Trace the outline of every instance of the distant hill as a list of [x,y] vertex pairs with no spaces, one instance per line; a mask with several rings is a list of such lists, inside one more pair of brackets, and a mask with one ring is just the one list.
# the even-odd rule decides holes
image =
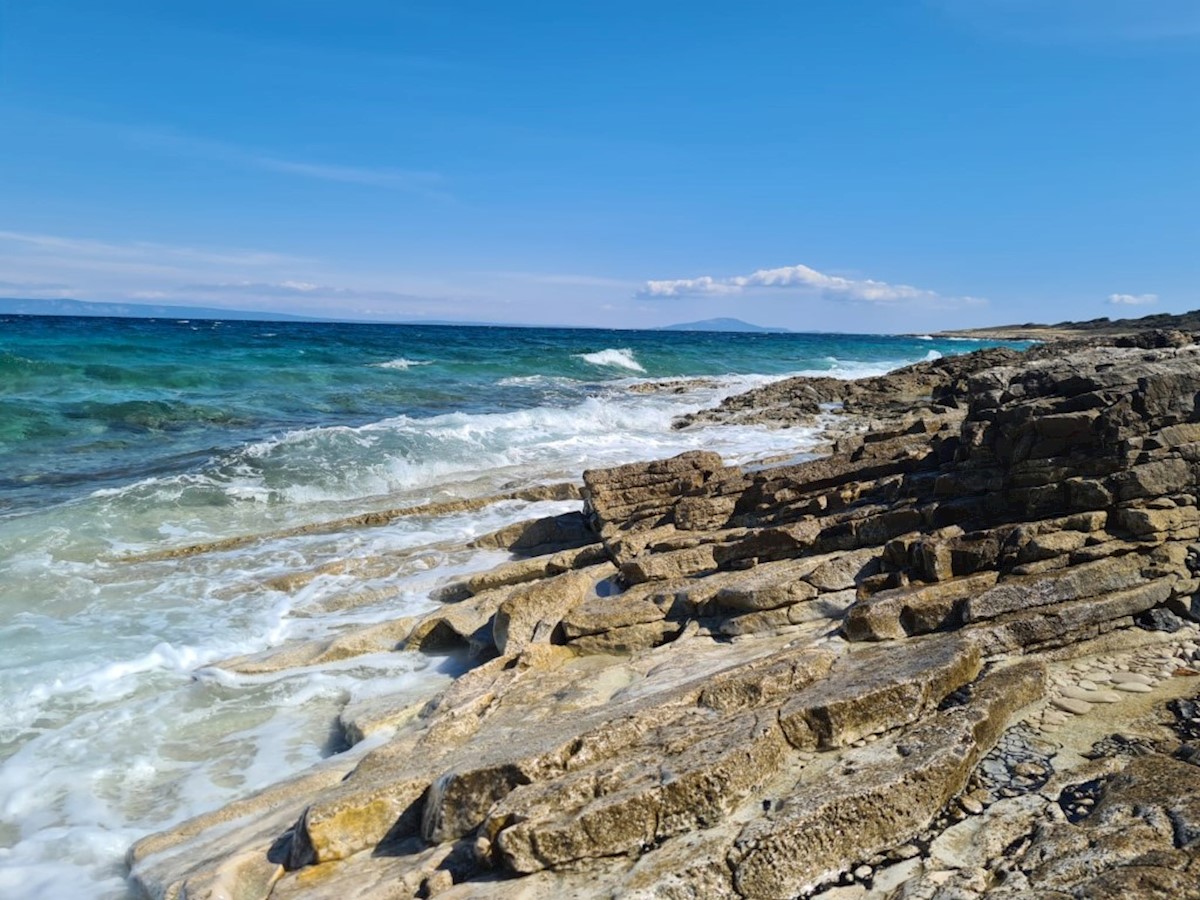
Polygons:
[[156,305],[135,303],[94,302],[69,299],[34,299],[0,298],[0,314],[59,316],[76,316],[221,320],[276,321],[322,321],[316,318],[271,312],[187,306]]
[[789,329],[760,326],[734,318],[713,318],[694,322],[675,324],[663,327],[657,330],[680,331],[725,332],[760,333],[789,333]]

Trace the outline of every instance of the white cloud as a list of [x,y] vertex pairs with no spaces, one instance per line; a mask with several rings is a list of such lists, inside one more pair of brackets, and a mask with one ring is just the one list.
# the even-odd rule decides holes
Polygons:
[[1109,295],[1107,302],[1114,305],[1151,305],[1157,303],[1158,299],[1158,295],[1150,293],[1135,295],[1129,294],[1116,293]]
[[748,275],[723,278],[705,276],[683,279],[647,281],[638,293],[641,297],[657,298],[734,295],[762,289],[787,289],[818,294],[832,299],[875,304],[915,303],[931,306],[951,306],[976,305],[987,302],[975,297],[945,297],[933,291],[902,284],[892,284],[872,279],[852,279],[826,274],[805,265],[798,265],[758,270]]

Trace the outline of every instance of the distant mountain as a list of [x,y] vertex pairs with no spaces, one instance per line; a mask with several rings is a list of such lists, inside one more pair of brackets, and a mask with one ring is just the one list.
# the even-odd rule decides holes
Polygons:
[[69,299],[34,299],[0,298],[0,314],[59,316],[76,316],[185,319],[271,321],[323,321],[317,318],[270,312],[187,306],[156,305],[135,303],[94,302]]
[[789,333],[789,329],[760,326],[734,318],[713,318],[694,322],[675,324],[663,327],[657,330],[682,331],[721,332],[764,333]]

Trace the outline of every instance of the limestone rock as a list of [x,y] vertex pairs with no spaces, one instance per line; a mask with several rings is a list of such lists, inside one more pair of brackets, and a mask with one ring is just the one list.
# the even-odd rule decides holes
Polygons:
[[924,634],[961,625],[966,603],[995,585],[999,573],[985,572],[974,575],[934,583],[882,591],[857,603],[849,611],[842,631],[853,641],[901,639],[910,635]]
[[501,654],[516,653],[538,638],[548,640],[552,631],[572,609],[584,600],[596,583],[616,573],[616,568],[607,562],[600,565],[562,574],[512,591],[499,606],[494,615],[492,630],[494,643]]
[[880,733],[914,721],[949,693],[973,680],[982,666],[976,646],[955,636],[940,636],[874,649],[870,654],[845,656],[826,679],[793,697],[780,709],[780,723],[791,746],[803,750],[843,746],[872,734]]
[[990,748],[1017,709],[1041,695],[1044,673],[1036,666],[1001,672],[981,682],[970,705],[948,709],[897,737],[888,747],[862,752],[863,762],[846,775],[833,775],[817,783],[798,785],[778,811],[746,826],[729,857],[736,889],[743,896],[766,897],[793,896],[822,877],[845,868],[858,859],[900,843],[926,825],[950,798],[962,789],[975,762]]

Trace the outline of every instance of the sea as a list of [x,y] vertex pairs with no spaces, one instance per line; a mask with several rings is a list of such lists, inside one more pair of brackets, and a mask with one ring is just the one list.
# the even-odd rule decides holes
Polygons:
[[[0,316],[0,897],[132,898],[123,858],[133,842],[297,773],[346,748],[337,724],[340,711],[382,695],[432,696],[468,664],[462,659],[395,651],[265,675],[236,675],[215,666],[219,661],[431,609],[430,591],[449,578],[497,565],[505,554],[465,548],[470,539],[516,521],[578,509],[580,503],[505,501],[471,512],[404,516],[381,528],[336,524],[361,513],[491,495],[578,477],[583,470],[704,448],[735,464],[769,457],[802,458],[815,447],[810,429],[712,426],[672,430],[673,418],[792,373],[858,377],[985,346],[984,342],[878,335],[727,333],[152,319]],[[161,551],[244,537],[238,546],[171,558]],[[365,558],[387,560],[387,571],[339,572],[328,564]],[[328,568],[291,591],[273,578]]]

